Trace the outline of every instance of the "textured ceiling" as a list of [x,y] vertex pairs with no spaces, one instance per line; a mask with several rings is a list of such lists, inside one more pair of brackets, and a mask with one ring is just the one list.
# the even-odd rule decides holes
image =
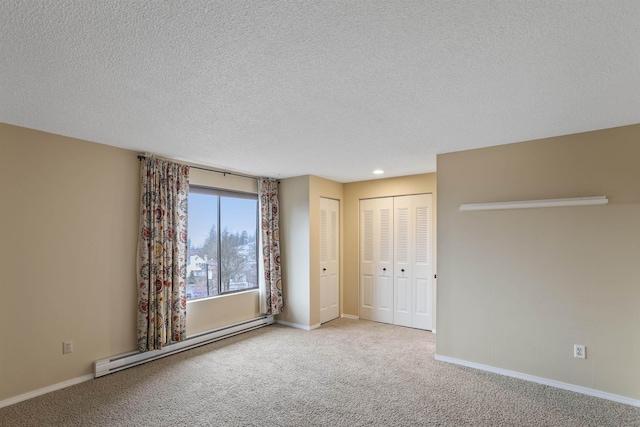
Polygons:
[[255,175],[282,177],[312,174],[343,182],[372,179],[372,169],[384,168],[386,177],[436,171],[435,154],[631,124],[640,122],[640,0],[416,1],[231,1],[4,0],[0,1],[0,122],[7,123]]

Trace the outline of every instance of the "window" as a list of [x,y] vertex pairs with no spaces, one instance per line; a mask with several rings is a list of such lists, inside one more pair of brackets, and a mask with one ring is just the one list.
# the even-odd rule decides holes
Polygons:
[[194,299],[224,294],[258,287],[257,241],[258,219],[258,195],[191,186],[189,195],[188,226],[187,295],[187,299]]

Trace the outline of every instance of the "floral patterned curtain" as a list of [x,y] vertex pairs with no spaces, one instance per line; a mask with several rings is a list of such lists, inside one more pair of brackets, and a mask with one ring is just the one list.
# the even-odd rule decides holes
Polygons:
[[262,313],[271,315],[275,315],[281,313],[283,309],[283,301],[280,262],[278,184],[276,180],[263,178],[259,179],[259,192],[261,212],[261,240],[263,259],[263,280],[260,280],[260,308]]
[[138,350],[143,351],[160,349],[167,343],[186,340],[186,271],[187,249],[187,208],[189,184],[189,167],[168,161],[152,158],[142,158],[141,163],[141,190],[140,223],[137,264],[138,286],[138,313],[137,330]]

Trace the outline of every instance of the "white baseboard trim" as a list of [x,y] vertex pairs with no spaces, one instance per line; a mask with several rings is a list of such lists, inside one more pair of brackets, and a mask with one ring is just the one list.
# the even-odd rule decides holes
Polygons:
[[358,320],[360,319],[359,316],[347,314],[343,314],[342,313],[341,318],[345,318],[349,319]]
[[19,395],[0,401],[0,408],[1,408],[39,396],[74,385],[87,381],[94,379],[94,374],[89,374],[83,376],[65,381]]
[[536,383],[566,390],[582,394],[600,398],[625,404],[636,407],[640,407],[640,400],[638,400],[610,393],[589,388],[536,376],[477,363],[436,354],[435,360],[463,366],[516,378]]
[[154,350],[142,352],[135,351],[95,361],[94,364],[94,374],[96,378],[115,372],[135,366],[190,349],[236,335],[270,325],[275,321],[272,315],[266,315],[196,334],[189,336],[186,340],[169,344],[165,346],[160,350]]
[[321,326],[321,324],[319,323],[311,326],[294,323],[284,321],[280,320],[276,320],[276,323],[281,324],[285,326],[292,327],[298,329],[307,330],[307,331],[315,329]]

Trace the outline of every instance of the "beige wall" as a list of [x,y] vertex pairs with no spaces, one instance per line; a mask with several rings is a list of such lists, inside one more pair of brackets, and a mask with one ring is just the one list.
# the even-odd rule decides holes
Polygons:
[[[436,209],[437,204],[436,187],[436,174],[432,173],[358,182],[344,184],[343,233],[342,237],[344,253],[343,282],[341,298],[341,313],[355,316],[359,316],[359,203],[360,199],[427,193],[432,193],[434,197],[434,213]],[[435,233],[436,218],[434,216],[434,245],[436,240]],[[436,286],[434,286],[434,294],[436,291]],[[434,257],[436,251],[434,246]]]
[[[135,152],[4,124],[0,124],[0,286],[0,333],[6,345],[0,346],[0,401],[92,373],[93,361],[136,350],[136,292],[135,263],[138,227],[139,193],[139,163]],[[257,290],[218,298],[189,302],[187,310],[188,335],[256,317],[258,311]],[[222,182],[220,176],[191,169],[191,182],[251,192],[257,186],[256,181],[227,176]],[[62,355],[62,341],[73,340],[74,352]]]
[[[2,337],[5,344],[0,347],[0,400],[57,383],[92,373],[92,361],[132,350],[136,347],[135,325],[136,303],[135,261],[138,223],[139,163],[134,152],[17,127],[0,124],[0,289]],[[62,355],[62,341],[73,340],[74,350],[72,354]]]
[[[640,166],[640,125],[442,155],[438,155],[438,317],[437,354],[537,376],[640,400]],[[459,212],[460,204],[471,203],[595,196],[608,196],[609,205],[597,206],[470,212]],[[573,359],[573,344],[587,345],[587,360]]]
[[304,326],[310,326],[310,213],[309,199],[310,195],[310,175],[280,180],[279,191],[281,260],[283,291],[285,305],[283,314],[277,316],[277,320]]
[[209,331],[216,328],[245,321],[260,316],[259,301],[259,290],[251,290],[242,292],[210,298],[188,301],[187,306],[187,336]]

